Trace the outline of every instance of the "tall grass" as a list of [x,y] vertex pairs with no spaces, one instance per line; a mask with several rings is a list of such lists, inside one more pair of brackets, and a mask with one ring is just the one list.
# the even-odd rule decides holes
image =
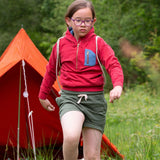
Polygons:
[[[155,95],[148,87],[142,86],[138,86],[134,89],[131,89],[124,92],[119,100],[112,103],[114,104],[108,103],[108,110],[106,118],[105,134],[113,144],[117,147],[121,154],[125,155],[125,160],[160,160],[160,99],[160,95]],[[37,160],[50,160],[54,158],[55,154],[56,153],[52,154],[54,149],[49,147],[43,150],[38,150]],[[106,94],[105,96],[108,102],[109,96],[110,95]]]
[[[112,143],[118,148],[121,153],[125,155],[125,159],[130,160],[160,160],[160,99],[158,95],[152,95],[150,91],[143,86],[139,86],[136,88],[131,90],[127,90],[120,99],[112,104],[108,104],[108,110],[106,122],[105,133]],[[106,95],[106,99],[110,99],[108,95]]]

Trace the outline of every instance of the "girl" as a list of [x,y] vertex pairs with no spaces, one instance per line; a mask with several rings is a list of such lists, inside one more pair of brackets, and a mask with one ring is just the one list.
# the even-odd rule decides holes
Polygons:
[[[95,12],[92,3],[86,0],[75,0],[68,8],[65,19],[68,28],[64,37],[60,39],[59,54],[61,67],[60,68],[60,81],[62,88],[62,92],[60,97],[56,98],[56,101],[59,107],[60,118],[63,132],[63,152],[64,160],[76,160],[78,156],[78,146],[81,133],[82,131],[83,141],[84,160],[100,160],[100,155],[101,141],[106,119],[105,118],[107,108],[107,104],[103,94],[104,79],[101,68],[96,57],[96,40],[95,42],[96,35],[94,32],[94,25],[96,21]],[[98,38],[98,56],[100,61],[104,66],[112,80],[113,88],[110,93],[110,102],[120,98],[122,92],[123,82],[123,74],[122,69],[110,46],[101,38]],[[52,51],[45,76],[40,87],[39,98],[43,107],[49,111],[54,111],[54,107],[47,98],[51,88],[56,79],[56,62],[57,54],[56,48],[57,44],[55,44]]]

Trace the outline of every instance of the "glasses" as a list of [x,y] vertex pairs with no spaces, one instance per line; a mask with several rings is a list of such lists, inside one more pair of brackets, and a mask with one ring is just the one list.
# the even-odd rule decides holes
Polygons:
[[93,22],[93,19],[85,19],[87,20],[75,19],[71,18],[71,19],[77,27],[78,26],[79,26],[83,23],[87,26],[91,26]]

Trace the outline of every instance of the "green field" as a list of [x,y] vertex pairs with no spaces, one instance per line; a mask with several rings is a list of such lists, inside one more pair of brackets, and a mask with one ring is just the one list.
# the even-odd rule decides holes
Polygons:
[[[131,89],[124,92],[119,100],[112,103],[114,104],[108,103],[108,109],[106,121],[105,134],[109,139],[125,157],[125,160],[160,160],[160,99],[158,95],[153,95],[151,90],[148,87],[147,89],[143,86],[139,86],[134,89]],[[109,100],[109,94],[105,94],[107,101]],[[44,159],[44,156],[37,157],[42,160]],[[111,158],[108,159],[111,160]],[[53,156],[48,156],[51,157]]]
[[[143,86],[139,86],[134,89],[130,89],[124,92],[119,100],[116,101],[112,104],[108,102],[108,110],[106,118],[105,134],[109,139],[125,157],[125,160],[160,160],[160,99],[158,95],[152,94],[153,92],[147,88],[147,89]],[[53,152],[53,148],[52,148],[41,151],[41,150],[38,151],[37,160],[50,160],[54,158]],[[109,94],[105,94],[107,101],[109,100]],[[107,158],[110,160],[112,158]]]
[[[108,103],[108,110],[106,124],[105,133],[112,143],[117,147],[121,154],[125,155],[125,159],[130,160],[160,160],[160,100],[159,96],[151,94],[150,90],[146,89],[142,86],[140,86],[135,89],[131,90],[127,90],[126,92],[122,94],[121,98],[113,104]],[[106,99],[109,99],[108,95],[106,95]]]

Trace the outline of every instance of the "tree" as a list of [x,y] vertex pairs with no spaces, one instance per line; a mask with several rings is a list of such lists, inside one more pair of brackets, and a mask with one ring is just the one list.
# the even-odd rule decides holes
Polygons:
[[[125,0],[105,0],[99,1],[93,0],[95,7],[97,15],[97,21],[95,25],[95,29],[97,34],[103,37],[108,44],[112,47],[120,61],[121,62],[125,77],[125,84],[131,86],[132,84],[143,83],[147,80],[146,72],[141,68],[140,68],[127,57],[123,56],[121,51],[120,44],[121,39],[127,39],[131,44],[141,48],[141,50],[144,50],[145,46],[150,44],[150,33],[159,28],[160,28],[160,21],[159,17],[160,13],[159,6],[160,8],[160,3],[156,1],[143,1],[131,0],[133,1]],[[160,31],[157,30],[157,35],[159,35]]]
[[[125,39],[132,45],[141,49],[146,54],[152,55],[153,50],[146,50],[146,46],[154,47],[153,43],[150,39],[151,33],[156,33],[158,38],[160,34],[160,17],[159,19],[160,11],[160,2],[156,1],[146,0],[148,1],[128,0],[92,0],[96,13],[97,21],[95,24],[95,30],[96,34],[102,37],[113,49],[121,64],[124,71],[125,79],[125,85],[131,86],[131,84],[138,84],[143,83],[148,80],[146,74],[145,69],[138,66],[132,59],[127,57],[122,54],[121,44],[121,40]],[[20,29],[22,24],[30,37],[44,56],[48,59],[50,55],[53,46],[59,37],[61,37],[66,30],[66,24],[65,26],[64,16],[68,6],[74,1],[72,0],[33,0],[19,0],[15,1],[9,0],[1,0],[0,3],[0,56],[9,43]],[[109,81],[109,86],[111,89],[111,84]]]
[[40,49],[44,54],[46,58],[49,58],[52,48],[54,43],[56,43],[57,39],[63,35],[63,34],[66,30],[65,19],[64,20],[65,13],[69,4],[73,1],[71,0],[64,1],[62,0],[44,0],[42,5],[41,8],[41,12],[42,16],[43,16],[41,25],[43,34],[41,43],[40,44]]
[[0,19],[1,17],[0,26],[0,55],[2,54],[4,50],[8,45],[9,43],[17,33],[20,29],[22,27],[24,27],[31,38],[34,42],[37,45],[40,38],[40,31],[39,33],[40,28],[39,25],[41,17],[39,13],[39,6],[41,3],[41,1],[39,0],[33,0],[35,1],[29,0],[19,0],[15,1],[11,0],[1,0],[0,5],[1,10],[0,11]]

